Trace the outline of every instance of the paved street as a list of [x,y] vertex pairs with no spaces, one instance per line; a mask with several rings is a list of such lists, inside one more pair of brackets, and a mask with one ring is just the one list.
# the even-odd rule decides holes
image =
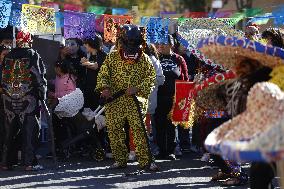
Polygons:
[[[134,173],[137,167],[137,163],[129,163],[129,166],[124,170],[108,170],[107,166],[111,164],[112,160],[108,160],[99,163],[91,161],[87,159],[75,159],[71,160],[67,163],[59,163],[59,169],[56,170],[52,169],[51,160],[41,160],[41,163],[46,166],[45,170],[37,172],[24,172],[19,168],[13,171],[1,172],[0,175],[0,188],[22,189],[23,188],[35,188],[39,189],[44,188],[52,189],[67,188],[73,189],[78,188],[94,188],[98,189],[111,188],[161,188],[165,189],[169,188],[188,188],[192,189],[213,188],[217,189],[226,188],[219,185],[221,184],[209,182],[211,177],[218,170],[214,169],[211,169],[199,160],[201,158],[193,153],[186,153],[180,160],[172,161],[158,161],[158,165],[161,167],[161,171],[156,173],[145,173],[141,175],[136,175],[126,176],[125,173]],[[244,186],[242,187],[233,187],[243,189],[248,188],[248,186]]]

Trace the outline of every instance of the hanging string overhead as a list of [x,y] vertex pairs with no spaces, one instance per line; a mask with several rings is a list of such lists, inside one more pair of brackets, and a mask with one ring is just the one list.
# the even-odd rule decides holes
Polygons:
[[8,1],[4,1],[0,2],[0,28],[4,28],[7,27],[9,21],[9,17],[11,12],[12,3]]
[[91,38],[95,36],[95,21],[96,15],[92,13],[84,13],[68,11],[64,11],[64,37],[67,38],[78,38],[82,39],[87,38]]

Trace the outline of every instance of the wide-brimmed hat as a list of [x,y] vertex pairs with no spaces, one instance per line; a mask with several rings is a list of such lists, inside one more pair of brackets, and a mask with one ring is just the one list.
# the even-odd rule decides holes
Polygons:
[[203,39],[199,42],[197,46],[203,54],[217,63],[218,63],[229,69],[233,68],[240,61],[245,58],[253,59],[259,61],[262,65],[267,66],[272,68],[283,63],[284,63],[284,49],[278,48],[279,47],[268,46],[256,41],[253,41],[245,38],[233,37],[215,36]]
[[225,100],[220,97],[219,96],[220,90],[223,90],[224,87],[221,87],[229,83],[235,81],[232,79],[228,79],[228,80],[218,83],[212,84],[205,88],[199,91],[198,91],[197,95],[195,99],[196,104],[196,108],[200,109],[201,110],[226,110],[226,104]]
[[[206,148],[211,152],[219,154],[228,159],[240,161],[244,160],[246,161],[253,160],[257,161],[262,160],[271,160],[276,153],[279,156],[278,152],[284,151],[284,92],[275,84],[268,82],[262,82],[254,85],[249,92],[247,100],[246,110],[242,113],[230,120],[226,122],[209,134],[205,141]],[[284,152],[281,156],[284,157]]]

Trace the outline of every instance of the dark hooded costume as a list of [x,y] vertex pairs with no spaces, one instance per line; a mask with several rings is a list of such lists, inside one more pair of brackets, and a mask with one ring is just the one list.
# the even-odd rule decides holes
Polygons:
[[42,60],[39,54],[30,47],[31,41],[31,35],[27,33],[19,32],[17,36],[17,48],[13,49],[5,58],[3,62],[2,80],[3,94],[3,100],[5,115],[5,123],[6,133],[3,157],[3,164],[8,167],[12,166],[11,158],[16,141],[16,138],[20,137],[22,153],[22,158],[25,166],[31,166],[37,164],[35,156],[35,148],[39,134],[40,124],[40,102],[45,100],[46,94],[46,89],[45,68]]

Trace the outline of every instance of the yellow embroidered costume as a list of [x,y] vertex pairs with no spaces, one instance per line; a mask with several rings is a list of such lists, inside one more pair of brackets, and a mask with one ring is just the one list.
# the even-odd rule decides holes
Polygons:
[[[99,72],[97,80],[97,90],[101,91],[106,88],[110,88],[112,95],[122,90],[125,90],[131,87],[136,87],[138,91],[135,96],[139,98],[139,107],[137,104],[136,98],[132,96],[124,95],[107,104],[105,110],[106,120],[106,124],[108,131],[112,153],[116,162],[122,167],[126,166],[128,157],[125,141],[126,135],[123,128],[127,119],[129,125],[133,132],[134,142],[136,149],[136,153],[139,164],[142,168],[149,165],[152,161],[152,156],[148,144],[146,132],[142,118],[141,112],[138,108],[142,109],[142,104],[141,99],[148,99],[149,96],[155,84],[155,71],[150,59],[145,53],[141,52],[139,59],[138,59],[130,64],[124,59],[120,51],[116,51],[109,54],[106,59]],[[147,100],[145,100],[143,105],[146,105]]]

